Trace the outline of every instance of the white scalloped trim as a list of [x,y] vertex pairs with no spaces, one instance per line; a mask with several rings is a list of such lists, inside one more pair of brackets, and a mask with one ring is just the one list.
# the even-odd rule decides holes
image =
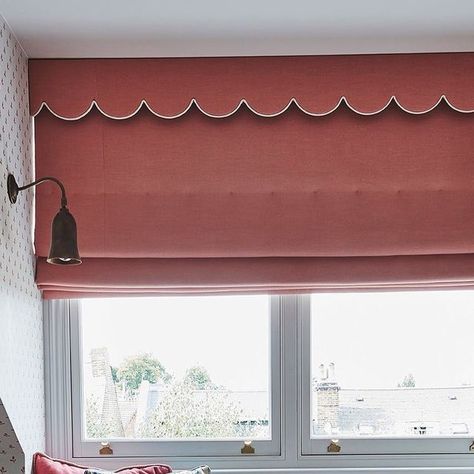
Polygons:
[[451,104],[448,98],[443,94],[434,105],[425,110],[419,111],[410,110],[406,108],[399,102],[395,96],[392,96],[383,107],[375,111],[369,112],[365,112],[358,110],[350,104],[349,100],[343,95],[335,106],[327,112],[311,112],[303,108],[298,102],[296,98],[292,98],[284,108],[277,112],[270,114],[261,113],[254,109],[245,99],[241,99],[238,105],[230,112],[226,114],[217,115],[206,112],[199,104],[197,100],[193,98],[185,109],[181,112],[175,115],[163,115],[156,112],[149,106],[146,100],[142,100],[138,106],[131,114],[123,116],[117,116],[111,115],[102,110],[97,102],[93,100],[88,108],[80,115],[73,117],[67,117],[60,115],[53,110],[49,106],[46,102],[42,102],[39,108],[32,116],[35,117],[45,108],[52,114],[58,118],[68,121],[75,121],[80,119],[87,115],[94,107],[103,115],[111,119],[118,120],[125,120],[132,117],[138,113],[144,105],[155,116],[164,119],[175,119],[180,117],[187,113],[194,104],[205,116],[217,119],[229,117],[234,114],[244,105],[255,114],[261,117],[269,118],[278,116],[284,113],[293,104],[297,106],[302,112],[310,116],[319,117],[329,115],[339,108],[343,103],[354,112],[360,115],[367,116],[377,115],[382,112],[393,102],[402,110],[407,113],[415,115],[422,115],[430,112],[440,105],[444,101],[449,107],[457,112],[469,114],[474,113],[474,109],[467,110],[458,108]]

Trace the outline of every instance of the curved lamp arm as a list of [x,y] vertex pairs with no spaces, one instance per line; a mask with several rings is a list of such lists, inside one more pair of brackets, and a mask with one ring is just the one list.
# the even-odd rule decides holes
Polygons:
[[16,203],[17,197],[19,192],[38,185],[42,183],[47,181],[51,181],[57,184],[61,191],[61,207],[63,208],[67,207],[67,199],[65,190],[64,186],[61,181],[56,178],[47,176],[39,179],[33,182],[23,186],[19,187],[13,175],[9,174],[7,181],[7,189],[9,198],[11,203]]

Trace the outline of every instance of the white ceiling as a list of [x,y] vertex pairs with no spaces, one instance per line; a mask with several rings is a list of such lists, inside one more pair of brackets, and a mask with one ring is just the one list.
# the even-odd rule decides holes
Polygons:
[[216,0],[0,0],[0,12],[5,18],[30,57],[146,57],[323,54],[405,52],[474,51],[474,0]]

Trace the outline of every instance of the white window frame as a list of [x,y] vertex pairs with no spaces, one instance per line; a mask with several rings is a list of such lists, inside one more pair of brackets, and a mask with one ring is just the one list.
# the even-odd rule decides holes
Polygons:
[[[79,300],[73,300],[70,305],[71,359],[72,412],[73,432],[73,451],[75,456],[82,457],[93,457],[98,454],[102,441],[108,441],[113,447],[114,455],[124,457],[128,456],[139,457],[162,456],[173,457],[192,456],[204,456],[208,454],[215,456],[229,456],[241,454],[243,440],[135,440],[117,439],[95,440],[85,439],[84,418],[84,405],[82,345],[81,306]],[[269,395],[271,440],[251,440],[255,451],[255,456],[263,456],[279,455],[281,451],[280,435],[281,391],[280,376],[281,372],[280,335],[280,323],[281,319],[280,302],[279,297],[271,297],[269,307],[270,374],[270,391]],[[252,362],[248,360],[249,370],[252,370]]]
[[[342,452],[348,455],[398,455],[421,454],[463,454],[474,440],[463,435],[454,435],[450,437],[437,436],[415,437],[410,438],[398,436],[363,436],[353,437],[339,435],[337,440]],[[300,324],[302,391],[302,420],[306,420],[302,424],[302,455],[318,455],[327,454],[327,448],[332,438],[324,437],[311,437],[312,401],[311,392],[312,386],[311,347],[311,295],[305,295],[300,297]]]
[[352,440],[340,440],[343,450],[337,455],[326,453],[329,438],[316,444],[309,438],[310,416],[308,374],[308,357],[310,329],[310,295],[287,295],[273,298],[278,302],[280,317],[280,374],[281,390],[279,394],[280,402],[280,452],[274,455],[250,455],[214,456],[207,454],[199,456],[169,456],[164,454],[149,456],[116,456],[99,456],[96,451],[89,456],[76,452],[73,447],[73,397],[71,367],[71,314],[74,310],[75,300],[58,300],[44,301],[45,392],[46,396],[46,452],[51,456],[70,460],[79,464],[90,465],[110,470],[128,465],[164,463],[172,465],[174,469],[186,469],[199,464],[210,464],[214,474],[267,474],[276,470],[283,474],[388,474],[421,474],[435,474],[474,473],[474,453],[470,453],[468,444],[456,446],[457,454],[446,454],[446,444],[437,452],[429,450],[432,454],[421,453],[420,448],[403,454],[373,454],[373,440],[369,440],[365,447],[372,454],[361,454],[356,444],[350,446]]

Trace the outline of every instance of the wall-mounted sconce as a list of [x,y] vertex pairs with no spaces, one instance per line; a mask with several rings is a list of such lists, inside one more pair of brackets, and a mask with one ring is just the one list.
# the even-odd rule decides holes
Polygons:
[[9,199],[12,204],[16,203],[19,192],[38,185],[47,181],[51,181],[57,184],[61,190],[61,206],[59,211],[54,218],[52,224],[52,230],[51,245],[49,255],[47,259],[48,263],[60,265],[77,265],[82,263],[78,250],[77,241],[77,226],[74,218],[67,208],[67,200],[64,186],[59,180],[53,177],[44,177],[24,186],[19,187],[14,176],[9,174],[7,180],[7,190]]

